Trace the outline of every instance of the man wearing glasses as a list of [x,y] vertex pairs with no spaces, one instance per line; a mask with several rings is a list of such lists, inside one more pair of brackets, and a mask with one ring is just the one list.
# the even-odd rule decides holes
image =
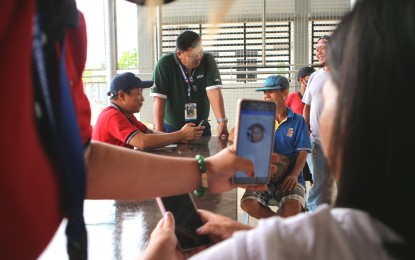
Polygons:
[[163,55],[156,65],[153,77],[155,84],[151,91],[150,96],[154,97],[153,111],[154,115],[155,131],[174,132],[181,129],[181,127],[187,123],[193,123],[198,124],[204,119],[204,128],[203,136],[211,136],[211,129],[208,119],[211,105],[218,124],[217,131],[218,136],[228,136],[227,123],[228,119],[226,117],[223,98],[221,90],[222,86],[222,82],[216,62],[212,54],[203,52],[201,37],[196,33],[192,31],[184,31],[177,37],[176,44],[176,52]]

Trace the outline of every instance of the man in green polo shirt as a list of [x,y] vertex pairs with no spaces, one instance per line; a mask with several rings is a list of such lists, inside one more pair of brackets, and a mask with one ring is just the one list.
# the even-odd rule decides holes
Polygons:
[[209,53],[203,52],[201,37],[196,33],[192,31],[185,31],[177,37],[176,44],[176,52],[167,54],[161,57],[156,65],[153,77],[155,84],[151,91],[150,96],[154,97],[154,106],[153,106],[155,129],[159,131],[172,132],[179,130],[186,123],[192,122],[198,124],[203,120],[205,128],[203,136],[211,136],[210,123],[207,121],[211,105],[218,124],[218,136],[228,136],[227,120],[225,113],[223,97],[221,92],[222,82],[216,62],[213,56]]

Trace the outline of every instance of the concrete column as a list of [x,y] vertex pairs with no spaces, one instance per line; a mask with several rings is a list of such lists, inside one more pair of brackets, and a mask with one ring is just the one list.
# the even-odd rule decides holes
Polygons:
[[[309,56],[309,42],[308,17],[310,9],[310,5],[309,1],[299,0],[295,0],[295,8],[294,31],[294,59],[293,64],[295,64],[291,70],[297,70],[306,65],[309,64],[308,58]],[[295,82],[295,90],[299,90],[299,83],[295,80],[293,83]],[[294,74],[292,78],[296,78]]]
[[105,20],[105,28],[106,46],[105,50],[106,60],[106,75],[107,89],[109,89],[110,83],[112,78],[116,75],[117,69],[117,58],[116,35],[116,20],[115,16],[116,12],[116,6],[115,1],[111,0],[104,0]]
[[155,34],[154,30],[156,29],[155,23],[157,7],[149,6],[137,6],[137,17],[138,39],[138,44],[137,48],[138,56],[138,60],[139,78],[147,80],[152,79],[152,76],[155,64],[156,44]]

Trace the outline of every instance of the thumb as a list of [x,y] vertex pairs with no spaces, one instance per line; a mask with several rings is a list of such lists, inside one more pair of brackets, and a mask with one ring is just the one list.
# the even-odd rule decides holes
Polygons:
[[237,168],[242,171],[249,177],[250,177],[254,176],[254,165],[252,161],[248,159],[240,157],[238,157],[237,162],[238,167]]
[[175,222],[174,217],[171,212],[166,212],[164,215],[164,225],[169,228],[174,229],[175,225]]

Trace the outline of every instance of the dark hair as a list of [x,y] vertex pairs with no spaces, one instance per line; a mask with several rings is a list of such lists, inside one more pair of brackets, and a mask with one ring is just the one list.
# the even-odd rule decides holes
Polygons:
[[317,41],[316,42],[316,43],[321,40],[325,40],[329,42],[330,42],[331,38],[332,37],[328,35],[324,35],[320,37],[319,37]]
[[[263,133],[265,130],[264,126],[258,123],[255,123],[250,126],[249,127],[247,132],[247,136],[250,141],[253,142],[254,142],[253,137],[253,131],[255,128],[260,129]],[[262,140],[263,139],[259,140],[262,141]]]
[[361,209],[394,230],[407,243],[393,243],[384,241],[384,245],[390,254],[398,258],[409,258],[415,255],[413,248],[415,240],[415,223],[409,211],[415,208],[415,197],[413,190],[415,182],[414,161],[413,154],[404,152],[415,146],[415,128],[413,123],[415,116],[415,109],[413,102],[415,87],[413,76],[415,69],[415,1],[411,0],[392,1],[388,0],[364,0],[356,2],[351,14],[346,15],[334,33],[328,48],[328,63],[331,69],[331,77],[338,90],[337,112],[336,112],[332,138],[327,155],[331,170],[339,176],[336,206]]
[[195,32],[191,31],[184,31],[177,37],[176,42],[176,48],[177,50],[186,51],[191,47],[194,48],[201,42],[201,38],[200,35]]

